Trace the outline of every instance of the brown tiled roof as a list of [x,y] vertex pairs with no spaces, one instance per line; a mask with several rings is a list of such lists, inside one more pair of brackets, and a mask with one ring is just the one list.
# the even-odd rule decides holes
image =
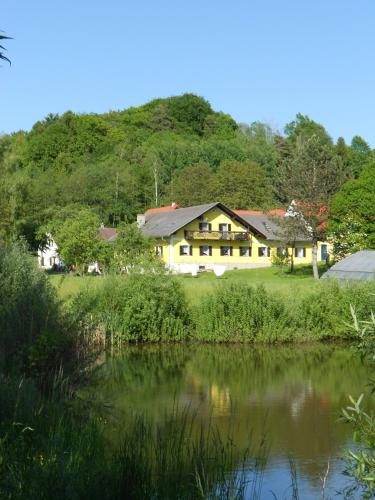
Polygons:
[[108,241],[113,241],[116,239],[117,235],[117,231],[115,228],[101,227],[99,230],[98,238]]
[[148,209],[144,214],[146,217],[156,213],[165,212],[167,212],[178,209],[180,207],[176,204],[173,204],[173,205],[158,207]]

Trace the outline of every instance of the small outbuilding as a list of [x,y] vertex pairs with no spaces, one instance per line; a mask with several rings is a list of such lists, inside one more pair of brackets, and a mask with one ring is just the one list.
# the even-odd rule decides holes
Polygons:
[[322,278],[332,278],[342,280],[370,280],[375,278],[375,251],[371,250],[363,250],[355,253],[345,258],[334,265],[325,273],[323,274]]

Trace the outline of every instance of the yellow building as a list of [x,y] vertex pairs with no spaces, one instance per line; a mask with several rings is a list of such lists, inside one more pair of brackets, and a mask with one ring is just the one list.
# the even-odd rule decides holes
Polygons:
[[[155,238],[156,242],[156,251],[163,259],[169,268],[177,272],[189,272],[195,269],[203,270],[212,269],[216,266],[225,266],[225,269],[237,269],[270,266],[272,255],[285,250],[276,235],[281,233],[274,220],[263,212],[242,210],[234,211],[219,202],[202,205],[180,208],[174,204],[170,206],[151,209],[138,217],[138,224],[144,235]],[[297,239],[293,252],[296,264],[311,264],[312,256],[311,242],[302,237]],[[327,258],[329,247],[328,243],[319,243],[318,254],[318,259],[323,261]],[[285,211],[273,211],[278,215],[285,215]]]

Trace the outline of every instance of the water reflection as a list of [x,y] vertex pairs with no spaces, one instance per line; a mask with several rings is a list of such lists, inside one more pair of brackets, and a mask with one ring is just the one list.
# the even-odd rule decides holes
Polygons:
[[239,449],[247,442],[250,430],[256,447],[266,429],[270,456],[265,478],[265,498],[269,498],[270,490],[282,496],[289,480],[289,456],[295,461],[299,474],[303,498],[314,498],[327,467],[327,462],[331,463],[329,482],[331,489],[342,483],[340,472],[342,464],[336,460],[350,443],[351,429],[337,421],[342,408],[347,405],[348,395],[358,396],[365,388],[369,378],[369,369],[350,347],[329,345],[260,347],[238,346],[177,345],[173,346],[153,346],[129,347],[119,356],[109,357],[98,371],[92,393],[102,402],[111,403],[119,425],[126,425],[126,419],[135,412],[143,412],[157,422],[177,404],[197,413],[203,419],[212,417],[223,436],[228,431],[228,420],[235,423],[234,439]]

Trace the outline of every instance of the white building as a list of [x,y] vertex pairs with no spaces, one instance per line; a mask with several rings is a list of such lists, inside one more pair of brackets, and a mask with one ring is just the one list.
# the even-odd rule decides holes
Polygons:
[[40,267],[46,270],[54,269],[63,266],[63,262],[61,258],[58,253],[58,248],[50,233],[47,236],[47,244],[42,248],[38,248],[38,263]]

